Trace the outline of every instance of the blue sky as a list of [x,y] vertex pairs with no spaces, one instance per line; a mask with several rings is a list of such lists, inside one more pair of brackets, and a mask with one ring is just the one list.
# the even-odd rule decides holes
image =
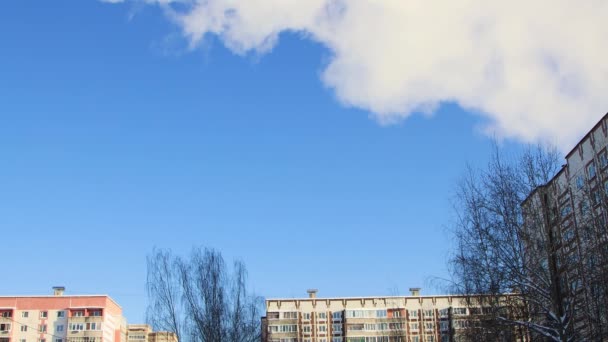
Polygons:
[[[185,255],[194,244],[219,249],[227,259],[240,258],[246,262],[254,290],[265,297],[303,296],[308,287],[320,288],[319,296],[340,296],[406,294],[409,286],[423,286],[423,293],[433,293],[429,278],[447,276],[446,261],[451,241],[444,228],[450,221],[450,197],[466,163],[484,164],[492,143],[479,129],[490,119],[464,110],[454,103],[444,103],[431,115],[414,114],[393,124],[381,124],[371,111],[356,105],[346,107],[321,77],[333,54],[325,45],[300,33],[283,32],[271,52],[237,55],[211,34],[191,50],[178,27],[170,22],[158,7],[134,3],[110,4],[93,1],[20,1],[0,2],[0,230],[4,260],[0,294],[48,294],[52,285],[65,285],[70,294],[108,293],[121,304],[130,323],[143,322],[145,306],[145,257],[155,245]],[[516,151],[522,146],[514,140],[506,140],[506,148]]]

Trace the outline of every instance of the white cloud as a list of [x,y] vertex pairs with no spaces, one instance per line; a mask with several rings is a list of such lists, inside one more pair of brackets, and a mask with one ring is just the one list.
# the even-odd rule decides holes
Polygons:
[[236,53],[267,52],[276,44],[279,33],[286,31],[298,31],[323,44],[333,53],[321,80],[333,90],[343,104],[369,110],[382,122],[401,120],[416,111],[431,111],[442,102],[453,101],[489,119],[488,130],[500,136],[513,137],[526,141],[551,138],[567,149],[608,110],[608,26],[605,22],[608,17],[608,0],[515,0],[509,1],[463,0],[144,0],[150,3],[188,3],[180,11],[166,5],[168,16],[179,25],[194,47],[207,34],[217,34],[226,46]]

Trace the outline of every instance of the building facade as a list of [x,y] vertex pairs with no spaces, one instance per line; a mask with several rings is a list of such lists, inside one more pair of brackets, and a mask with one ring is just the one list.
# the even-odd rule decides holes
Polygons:
[[522,205],[524,212],[525,225],[530,236],[529,250],[533,250],[537,244],[545,254],[530,253],[530,259],[542,259],[552,278],[552,293],[560,315],[571,314],[574,322],[571,327],[580,338],[603,339],[608,337],[608,273],[606,267],[608,263],[608,227],[606,223],[608,212],[608,113],[580,140],[565,157],[566,162],[552,179],[532,192]]
[[128,342],[179,342],[176,334],[172,332],[164,331],[154,331],[150,325],[144,324],[129,324],[127,328],[127,338]]
[[126,325],[121,308],[113,299],[105,295],[64,296],[64,287],[55,287],[53,296],[0,296],[0,342],[126,342]]
[[[266,316],[262,318],[262,342],[444,342],[465,340],[464,336],[485,312],[486,308],[481,305],[475,305],[476,301],[469,297],[444,295],[438,296],[420,296],[417,288],[413,289],[411,296],[331,298],[316,298],[316,291],[309,290],[309,298],[277,299],[266,299]],[[501,340],[510,341],[524,341],[526,335],[513,329],[509,329],[509,334]]]

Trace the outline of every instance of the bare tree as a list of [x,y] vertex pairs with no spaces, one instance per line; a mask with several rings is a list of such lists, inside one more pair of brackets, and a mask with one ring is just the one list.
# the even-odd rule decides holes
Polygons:
[[147,258],[147,281],[146,283],[149,302],[146,314],[146,321],[158,330],[175,332],[180,342],[183,335],[184,321],[183,311],[181,307],[181,283],[175,271],[177,264],[177,259],[167,250],[161,250],[155,248]]
[[[152,260],[172,265],[171,269],[161,267],[160,271],[165,272],[171,275],[163,275],[162,279],[171,279],[177,286],[169,288],[179,300],[177,310],[173,310],[162,305],[167,302],[161,295],[161,301],[157,301],[158,291],[152,291],[151,296],[148,320],[152,325],[175,312],[175,321],[180,324],[174,326],[180,333],[182,339],[194,342],[246,342],[259,340],[260,336],[261,298],[249,293],[247,289],[247,272],[244,264],[240,261],[235,262],[231,270],[227,267],[221,253],[212,249],[202,248],[194,248],[189,258],[171,257],[169,252],[154,250]],[[159,266],[155,264],[148,268],[148,272],[159,272]],[[157,280],[159,276],[148,276],[153,280]],[[155,285],[148,284],[149,288],[159,288]],[[170,258],[170,262],[163,262]]]
[[[476,325],[496,340],[500,340],[497,336],[504,335],[504,327],[523,326],[533,336],[554,341],[574,341],[577,337],[571,323],[578,296],[564,285],[563,274],[558,271],[560,260],[554,232],[545,221],[547,210],[541,196],[532,198],[541,200],[530,200],[530,194],[540,190],[560,169],[559,158],[555,150],[539,147],[528,149],[521,157],[509,161],[496,147],[486,168],[480,170],[469,167],[457,190],[454,204],[456,219],[453,227],[457,248],[451,260],[451,266],[456,285],[461,293],[469,295],[482,295],[487,312],[484,323]],[[518,294],[513,302],[505,303],[503,299],[506,292]]]

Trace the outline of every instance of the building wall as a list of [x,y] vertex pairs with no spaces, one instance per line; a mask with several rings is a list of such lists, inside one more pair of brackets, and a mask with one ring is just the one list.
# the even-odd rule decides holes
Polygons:
[[281,299],[266,299],[266,315],[263,320],[262,342],[392,342],[453,341],[459,331],[468,328],[476,307],[471,305],[470,298],[458,296],[409,296],[405,297],[319,298]]
[[[606,226],[608,183],[608,113],[597,123],[565,157],[566,162],[558,173],[546,184],[535,190],[522,205],[525,211],[528,231],[539,240],[545,239],[549,245],[548,250],[556,252],[545,255],[551,267],[549,271],[559,279],[556,283],[559,287],[560,297],[577,296],[577,302],[583,307],[593,305],[597,298],[592,293],[588,293],[594,280],[588,278],[592,273],[588,265],[597,254],[595,250],[604,246],[606,238]],[[585,310],[577,310],[573,327],[579,331],[585,331]],[[543,210],[536,210],[542,206]]]
[[0,324],[10,324],[10,331],[0,332],[0,337],[4,342],[124,342],[122,310],[109,296],[29,296],[27,297],[0,297],[0,316],[4,315],[8,317],[1,318]]

